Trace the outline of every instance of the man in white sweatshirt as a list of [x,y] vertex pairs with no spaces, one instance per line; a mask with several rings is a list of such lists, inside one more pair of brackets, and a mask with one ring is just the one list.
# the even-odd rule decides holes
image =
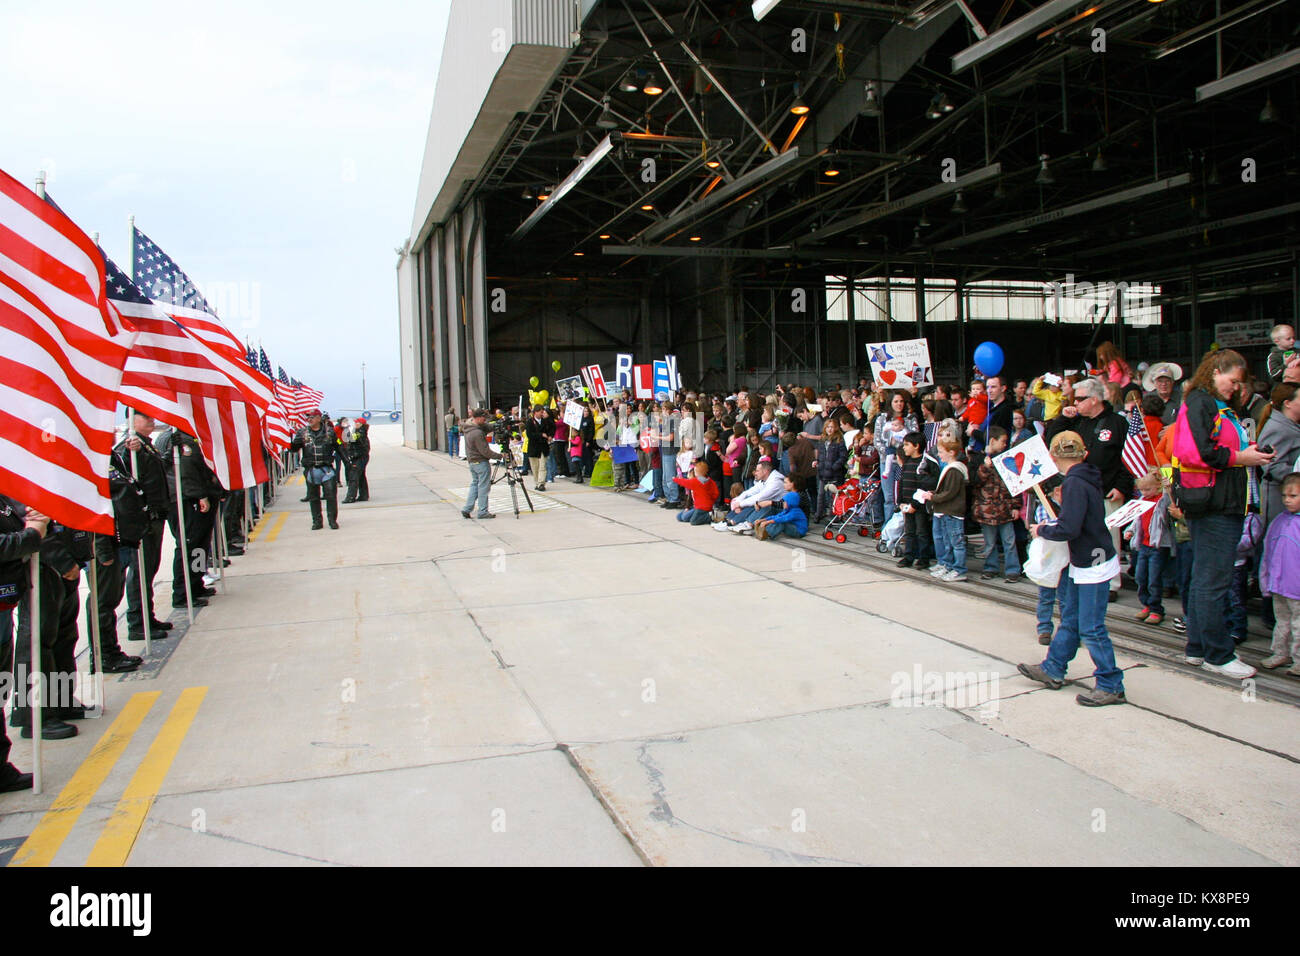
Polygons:
[[774,468],[770,458],[764,455],[755,466],[755,482],[750,488],[733,499],[730,512],[723,521],[715,522],[710,526],[716,531],[732,531],[738,533],[752,533],[754,523],[761,518],[770,517],[781,510],[784,492],[784,476]]

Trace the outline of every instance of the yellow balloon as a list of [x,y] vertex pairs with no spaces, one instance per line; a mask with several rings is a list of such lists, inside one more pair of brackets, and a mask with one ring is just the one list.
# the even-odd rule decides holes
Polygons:
[[530,388],[536,389],[539,384],[539,380],[537,376],[531,376],[529,382]]
[[553,371],[558,372],[561,370],[561,362],[558,360],[554,360],[552,363],[552,367]]

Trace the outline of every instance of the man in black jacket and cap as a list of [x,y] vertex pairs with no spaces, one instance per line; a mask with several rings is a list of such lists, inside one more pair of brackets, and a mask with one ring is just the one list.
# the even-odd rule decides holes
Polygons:
[[307,488],[307,499],[312,518],[312,530],[322,529],[321,498],[325,498],[325,510],[331,529],[337,529],[338,500],[337,496],[338,478],[334,463],[338,450],[338,442],[333,428],[323,422],[321,409],[310,409],[306,415],[308,426],[298,431],[293,437],[291,447],[302,451],[301,461]]
[[[168,522],[177,545],[173,561],[172,608],[186,608],[185,574],[189,575],[194,606],[207,606],[206,598],[215,594],[214,590],[206,587],[203,582],[203,571],[209,566],[208,553],[215,516],[215,502],[223,492],[214,474],[204,461],[198,439],[174,428],[160,436],[158,451],[168,471],[167,486],[172,505],[169,513]],[[178,459],[180,467],[181,501],[176,500],[175,464]],[[184,549],[180,545],[179,512],[184,514]]]

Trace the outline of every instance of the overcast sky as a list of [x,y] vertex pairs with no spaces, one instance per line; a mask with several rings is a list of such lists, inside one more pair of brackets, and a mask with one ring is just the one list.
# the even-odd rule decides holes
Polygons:
[[394,250],[408,235],[450,0],[371,0],[365,3],[232,1],[202,6],[164,2],[83,3],[6,5],[0,41],[0,168],[27,184],[44,168],[51,197],[130,274],[128,216],[188,273],[235,334],[265,347],[273,365],[324,391],[326,410],[361,407],[361,362],[365,362],[369,407],[392,407],[392,377],[400,375]]

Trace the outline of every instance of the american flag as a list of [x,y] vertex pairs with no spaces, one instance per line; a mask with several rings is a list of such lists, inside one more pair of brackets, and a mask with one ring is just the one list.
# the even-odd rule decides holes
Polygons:
[[1147,474],[1156,464],[1153,452],[1153,445],[1139,406],[1134,406],[1129,415],[1127,431],[1121,457],[1126,468],[1136,477],[1141,477]]
[[261,419],[275,397],[272,381],[248,364],[248,354],[243,344],[227,329],[182,270],[145,234],[133,226],[132,239],[135,275],[142,292],[154,299],[162,309],[192,336],[208,347],[208,354],[227,378],[237,386],[243,401],[228,401],[225,408],[206,397],[208,420],[214,425],[220,422],[220,439],[213,433],[213,447],[204,446],[205,456],[214,458],[213,469],[227,489],[247,487],[269,480],[261,451],[262,437]]
[[284,371],[282,367],[278,367],[278,375],[275,385],[276,394],[285,408],[293,428],[301,428],[306,424],[301,413],[304,409],[300,404],[300,394],[298,389]]
[[120,379],[134,334],[119,323],[106,301],[104,265],[92,241],[59,209],[0,170],[0,491],[68,526],[112,535],[114,526],[108,476]]
[[256,394],[258,386],[247,368],[231,367],[231,363],[139,291],[112,261],[106,258],[108,295],[124,320],[136,328],[139,335],[126,363],[120,396],[121,403],[199,438],[206,462],[227,489],[247,487],[268,479],[261,456],[251,451],[259,446],[258,406],[246,401],[246,390]]
[[257,366],[259,372],[272,383],[273,397],[263,420],[263,430],[268,446],[274,451],[279,452],[288,448],[292,438],[292,428],[288,411],[281,400],[279,386],[273,377],[272,368],[264,349],[260,347]]

